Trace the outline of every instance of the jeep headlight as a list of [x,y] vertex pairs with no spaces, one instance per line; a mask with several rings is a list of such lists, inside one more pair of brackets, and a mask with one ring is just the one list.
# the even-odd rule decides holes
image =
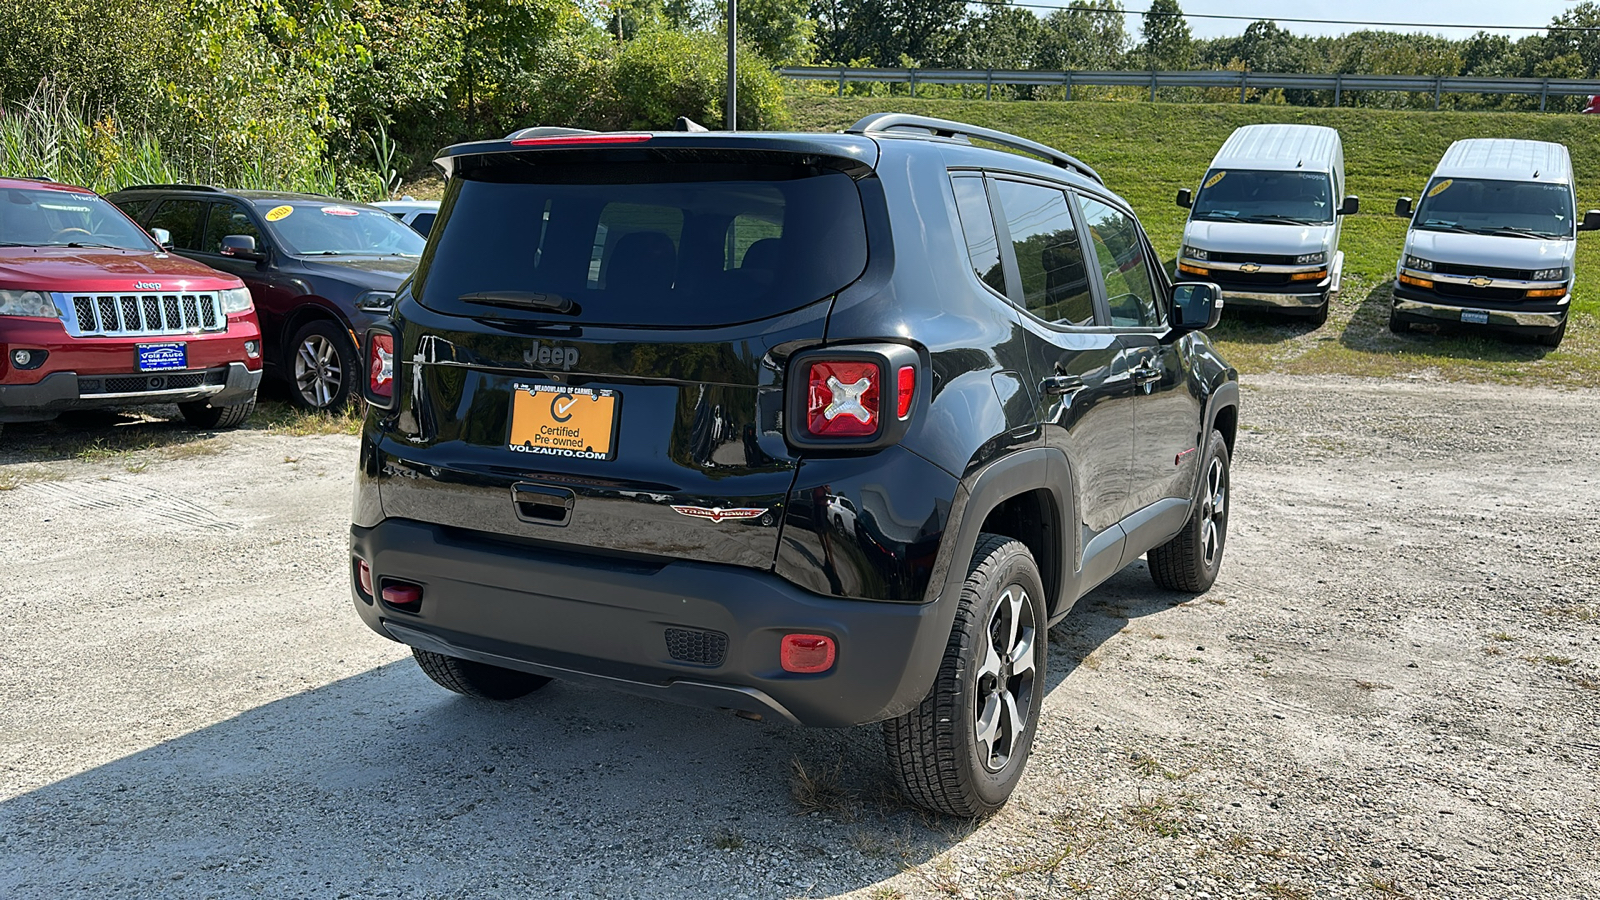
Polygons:
[[1202,249],[1187,245],[1182,248],[1182,255],[1186,257],[1201,261],[1207,261],[1209,255],[1207,250]]
[[1327,257],[1326,251],[1319,251],[1314,253],[1302,254],[1295,257],[1295,263],[1299,265],[1325,264]]
[[224,314],[242,313],[250,311],[252,307],[252,299],[248,288],[242,287],[240,288],[226,289],[220,292],[220,299]]
[[1565,281],[1568,277],[1568,270],[1564,267],[1557,267],[1533,271],[1531,280],[1536,281]]
[[0,316],[21,316],[55,318],[60,318],[60,313],[48,295],[42,292],[32,291],[0,290]]
[[357,297],[355,302],[358,309],[366,312],[379,313],[387,313],[392,309],[396,293],[384,291],[368,291]]
[[1433,261],[1410,255],[1404,256],[1404,266],[1410,268],[1422,271],[1433,271],[1435,267],[1435,263]]

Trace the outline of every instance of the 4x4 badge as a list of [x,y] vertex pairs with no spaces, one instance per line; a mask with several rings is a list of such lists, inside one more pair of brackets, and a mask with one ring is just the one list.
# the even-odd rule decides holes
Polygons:
[[727,519],[748,519],[760,517],[767,512],[769,508],[730,508],[726,509],[718,507],[711,508],[683,505],[673,505],[672,509],[678,513],[685,516],[708,519],[715,523]]

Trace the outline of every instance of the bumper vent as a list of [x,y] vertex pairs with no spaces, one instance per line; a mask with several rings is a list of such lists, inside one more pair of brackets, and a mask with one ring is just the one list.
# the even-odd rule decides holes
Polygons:
[[205,386],[221,386],[227,383],[227,369],[217,369],[200,372],[180,372],[173,374],[155,374],[93,377],[79,377],[78,384],[80,396],[104,394],[128,394],[193,389]]
[[720,666],[725,659],[728,642],[727,635],[720,632],[675,628],[667,628],[664,633],[669,654],[673,660],[709,666]]

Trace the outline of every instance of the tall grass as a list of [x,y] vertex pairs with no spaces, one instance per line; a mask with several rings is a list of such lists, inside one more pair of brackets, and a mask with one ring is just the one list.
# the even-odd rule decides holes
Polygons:
[[216,184],[236,189],[292,190],[338,196],[342,193],[364,200],[381,179],[373,172],[351,171],[341,180],[327,162],[298,171],[286,171],[265,155],[223,165],[203,145],[172,150],[147,131],[125,126],[112,112],[92,110],[45,81],[31,99],[0,109],[0,175],[45,177],[106,193],[135,184],[184,183]]

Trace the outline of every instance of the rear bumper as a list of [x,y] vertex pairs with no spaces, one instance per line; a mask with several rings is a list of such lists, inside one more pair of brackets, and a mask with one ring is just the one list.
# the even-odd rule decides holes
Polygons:
[[82,409],[123,407],[135,405],[177,403],[203,400],[217,406],[226,406],[244,402],[255,395],[261,376],[261,369],[250,370],[243,363],[233,362],[217,368],[107,375],[80,375],[75,372],[54,372],[31,384],[0,384],[0,422],[48,419],[61,412]]
[[[1396,318],[1402,321],[1426,324],[1452,324],[1513,330],[1531,334],[1549,334],[1560,328],[1567,318],[1570,305],[1570,293],[1558,301],[1520,304],[1514,307],[1491,305],[1478,305],[1396,288],[1393,299],[1393,311]],[[1474,315],[1486,317],[1486,321],[1472,321]]]
[[[742,567],[679,561],[659,566],[496,541],[489,536],[402,519],[386,519],[372,528],[352,527],[351,551],[371,565],[376,585],[396,578],[424,586],[422,604],[415,614],[391,608],[353,586],[355,607],[365,622],[382,636],[434,652],[697,706],[741,710],[809,726],[844,727],[902,715],[925,698],[941,660],[954,619],[954,603],[911,604],[827,598],[805,591],[770,573]],[[792,632],[833,637],[839,649],[834,667],[824,674],[802,675],[782,671],[778,655],[781,638]],[[697,662],[673,658],[667,642],[667,628],[724,635],[726,648],[721,659]]]

